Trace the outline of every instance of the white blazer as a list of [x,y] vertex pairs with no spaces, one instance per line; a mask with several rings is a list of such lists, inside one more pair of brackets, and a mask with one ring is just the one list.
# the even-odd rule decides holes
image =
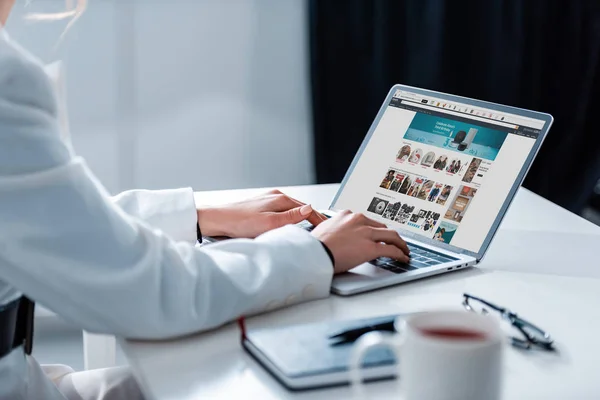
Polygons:
[[[151,339],[174,337],[213,328],[238,317],[328,296],[333,272],[330,260],[319,242],[311,234],[290,225],[268,233],[254,240],[233,240],[203,248],[196,246],[196,211],[192,189],[151,192],[134,190],[112,199],[87,166],[61,139],[55,91],[40,62],[9,40],[0,29],[0,305],[24,294],[85,330],[130,338]],[[38,398],[63,399],[31,357],[25,357],[21,347],[0,360],[0,399]]]

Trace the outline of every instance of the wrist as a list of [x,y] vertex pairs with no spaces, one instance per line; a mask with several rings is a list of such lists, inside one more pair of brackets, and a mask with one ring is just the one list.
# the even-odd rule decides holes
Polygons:
[[219,229],[218,225],[218,212],[216,208],[210,207],[201,207],[197,209],[197,222],[199,229],[202,233],[203,236],[211,237],[222,236],[227,236],[226,233]]

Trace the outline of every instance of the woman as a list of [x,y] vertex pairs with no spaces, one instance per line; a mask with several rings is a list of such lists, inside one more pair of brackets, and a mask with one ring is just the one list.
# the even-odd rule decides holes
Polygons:
[[434,236],[434,240],[445,242],[443,235],[444,235],[446,231],[445,228],[441,228]]
[[411,148],[409,145],[404,145],[398,153],[396,158],[398,159],[396,160],[404,161],[408,158],[410,154]]
[[[0,399],[136,399],[141,397],[138,387],[125,368],[75,373],[67,367],[43,367],[25,353],[22,341],[12,341],[13,332],[23,327],[12,319],[23,294],[53,310],[62,317],[88,331],[141,339],[158,339],[180,336],[216,327],[240,316],[328,296],[333,273],[342,273],[363,262],[382,256],[408,261],[406,245],[395,232],[361,215],[346,211],[327,221],[309,206],[276,192],[228,206],[196,209],[192,189],[153,192],[133,191],[111,199],[80,157],[61,139],[56,98],[53,88],[39,61],[9,39],[0,28],[0,225],[0,337]],[[197,227],[206,235],[224,235],[241,238],[206,247],[196,247]],[[15,0],[0,0],[0,27],[4,26]],[[319,226],[311,233],[289,225],[305,219]],[[82,9],[81,2],[75,11],[66,14],[73,16]]]
[[407,176],[400,187],[399,192],[401,194],[406,194],[408,189],[412,182],[411,178]]
[[429,202],[433,202],[439,194],[440,190],[438,186],[436,186],[430,193],[428,199]]
[[440,156],[434,164],[433,167],[434,169],[439,170],[441,169],[442,156]]
[[440,170],[443,170],[446,166],[447,162],[447,158],[448,157],[444,156],[441,163],[440,164]]
[[454,173],[454,169],[456,161],[457,160],[453,160],[448,168],[447,167],[447,172]]
[[455,166],[455,167],[452,171],[452,173],[456,173],[460,171],[461,165],[461,164],[460,160],[458,160]]
[[394,175],[395,171],[393,170],[389,170],[385,177],[380,185],[380,187],[385,189],[389,189],[393,179],[394,179]]

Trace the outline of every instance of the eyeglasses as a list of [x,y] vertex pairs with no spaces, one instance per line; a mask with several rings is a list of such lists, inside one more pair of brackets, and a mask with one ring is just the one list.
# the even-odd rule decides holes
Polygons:
[[515,313],[505,308],[500,307],[482,299],[465,293],[463,301],[463,305],[466,310],[486,315],[490,314],[488,308],[501,314],[502,319],[507,321],[520,332],[521,337],[511,336],[511,344],[515,347],[528,350],[534,348],[550,351],[556,350],[553,345],[554,341],[548,333],[520,317]]

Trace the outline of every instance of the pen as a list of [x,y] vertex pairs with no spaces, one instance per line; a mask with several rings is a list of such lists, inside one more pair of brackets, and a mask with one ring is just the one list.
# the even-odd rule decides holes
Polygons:
[[366,333],[374,331],[380,331],[395,332],[395,319],[391,319],[377,324],[369,325],[356,328],[349,329],[333,335],[328,338],[331,339],[339,339],[339,341],[333,344],[338,344],[351,343],[357,340],[361,336]]

